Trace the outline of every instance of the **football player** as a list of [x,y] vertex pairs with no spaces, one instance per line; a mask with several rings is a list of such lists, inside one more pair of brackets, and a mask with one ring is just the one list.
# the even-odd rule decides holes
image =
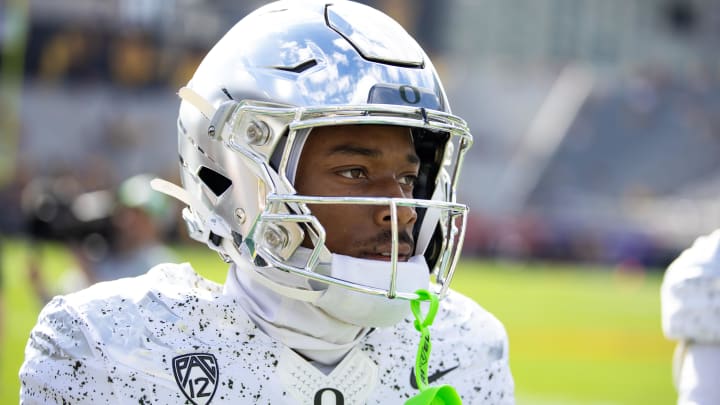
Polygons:
[[674,381],[679,395],[677,404],[682,405],[707,405],[720,403],[720,385],[717,380],[720,373],[720,229],[708,235],[700,237],[671,264],[666,271],[661,289],[662,317],[663,331],[668,338],[678,341],[674,357],[673,367]]
[[510,404],[514,402],[506,333],[501,322],[474,302],[448,288],[462,245],[468,207],[456,202],[455,192],[464,155],[473,141],[465,122],[452,114],[434,66],[418,44],[393,20],[376,10],[351,1],[280,1],[260,8],[236,24],[209,52],[186,87],[178,91],[182,101],[177,122],[182,188],[157,179],[153,187],[186,203],[183,213],[191,237],[206,244],[231,265],[224,286],[205,279],[187,264],[158,265],[143,276],[106,283],[52,301],[44,308],[28,342],[21,378],[23,403],[153,403],[374,404],[427,403]]

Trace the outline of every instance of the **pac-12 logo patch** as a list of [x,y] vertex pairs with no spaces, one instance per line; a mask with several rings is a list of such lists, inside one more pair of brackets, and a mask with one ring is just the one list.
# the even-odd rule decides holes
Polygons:
[[190,353],[173,358],[172,363],[174,376],[177,383],[186,397],[192,404],[199,405],[205,405],[209,404],[215,394],[219,373],[216,359],[213,354],[205,353]]

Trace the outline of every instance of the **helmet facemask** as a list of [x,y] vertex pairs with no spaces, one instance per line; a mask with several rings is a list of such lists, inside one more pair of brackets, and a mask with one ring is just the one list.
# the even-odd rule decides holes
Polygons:
[[[209,116],[208,135],[215,145],[214,153],[223,163],[236,162],[234,170],[222,173],[207,165],[199,165],[197,171],[187,173],[186,179],[192,179],[201,190],[203,200],[195,203],[214,207],[204,215],[192,205],[184,213],[192,237],[208,244],[229,260],[236,261],[242,256],[260,268],[274,268],[300,275],[316,282],[339,285],[356,291],[393,298],[415,299],[414,291],[398,291],[396,287],[399,239],[397,207],[413,207],[418,217],[414,227],[415,255],[423,254],[435,277],[436,291],[441,297],[445,295],[461,248],[467,211],[466,205],[455,203],[455,187],[465,151],[470,147],[472,140],[463,121],[449,114],[418,108],[390,105],[337,106],[311,108],[300,108],[268,103],[226,101],[215,112],[190,89],[184,88],[180,93],[183,98]],[[412,198],[401,198],[297,195],[292,178],[302,147],[297,146],[312,128],[343,125],[374,125],[398,125],[411,128],[416,152],[420,158],[418,181]],[[388,268],[391,273],[389,286],[381,288],[349,282],[317,271],[319,263],[329,263],[331,254],[325,246],[326,236],[325,229],[307,206],[311,204],[337,204],[386,205],[391,213],[392,250]],[[290,264],[290,258],[307,237],[312,243],[312,251],[304,265]],[[255,192],[255,206],[244,206],[231,196],[239,194],[249,194]],[[238,178],[247,179],[249,173],[254,181],[244,182],[245,190],[237,190]],[[188,148],[202,148],[198,143],[189,142]],[[183,171],[189,171],[190,165],[183,165]],[[254,191],[246,187],[255,183]]]

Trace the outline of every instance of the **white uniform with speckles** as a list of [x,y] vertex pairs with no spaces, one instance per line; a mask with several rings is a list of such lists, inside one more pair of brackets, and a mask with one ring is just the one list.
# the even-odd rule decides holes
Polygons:
[[694,244],[680,255],[667,269],[661,290],[663,331],[668,338],[681,342],[676,352],[674,368],[676,386],[679,394],[678,405],[720,405],[720,347],[720,229],[709,235],[698,238]]
[[[233,296],[224,293],[223,286],[202,278],[188,264],[156,266],[144,276],[99,284],[80,292],[56,298],[45,307],[27,345],[25,362],[20,370],[22,403],[125,404],[131,403],[160,404],[194,403],[199,404],[400,404],[418,392],[410,383],[419,337],[409,318],[394,327],[376,329],[358,341],[355,347],[327,375],[304,358],[264,333],[254,324]],[[501,323],[471,300],[454,291],[443,301],[431,331],[433,346],[428,375],[449,371],[432,384],[453,384],[466,404],[513,404],[513,381],[509,370],[507,335]],[[182,359],[185,354],[195,362],[183,362],[174,372],[173,359]]]

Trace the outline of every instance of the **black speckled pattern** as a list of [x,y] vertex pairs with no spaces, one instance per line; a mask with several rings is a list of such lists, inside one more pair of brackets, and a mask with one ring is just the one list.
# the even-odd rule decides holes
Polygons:
[[[201,278],[188,264],[158,266],[144,276],[99,284],[77,293],[55,298],[43,310],[27,344],[25,362],[20,370],[22,402],[26,404],[56,403],[61,404],[190,404],[173,376],[172,359],[183,354],[210,353],[217,359],[219,375],[211,404],[279,404],[312,403],[321,385],[334,396],[335,389],[345,395],[344,404],[400,404],[417,392],[409,383],[419,336],[408,319],[395,327],[374,330],[329,375],[317,374],[318,370],[256,328],[232,298],[222,295],[222,286]],[[455,385],[465,404],[513,404],[513,382],[508,365],[508,347],[506,333],[500,322],[469,299],[453,292],[441,305],[432,330],[433,348],[429,372],[460,366],[435,383]],[[291,372],[300,377],[315,376],[304,383],[292,380]],[[296,395],[308,395],[299,401]]]

